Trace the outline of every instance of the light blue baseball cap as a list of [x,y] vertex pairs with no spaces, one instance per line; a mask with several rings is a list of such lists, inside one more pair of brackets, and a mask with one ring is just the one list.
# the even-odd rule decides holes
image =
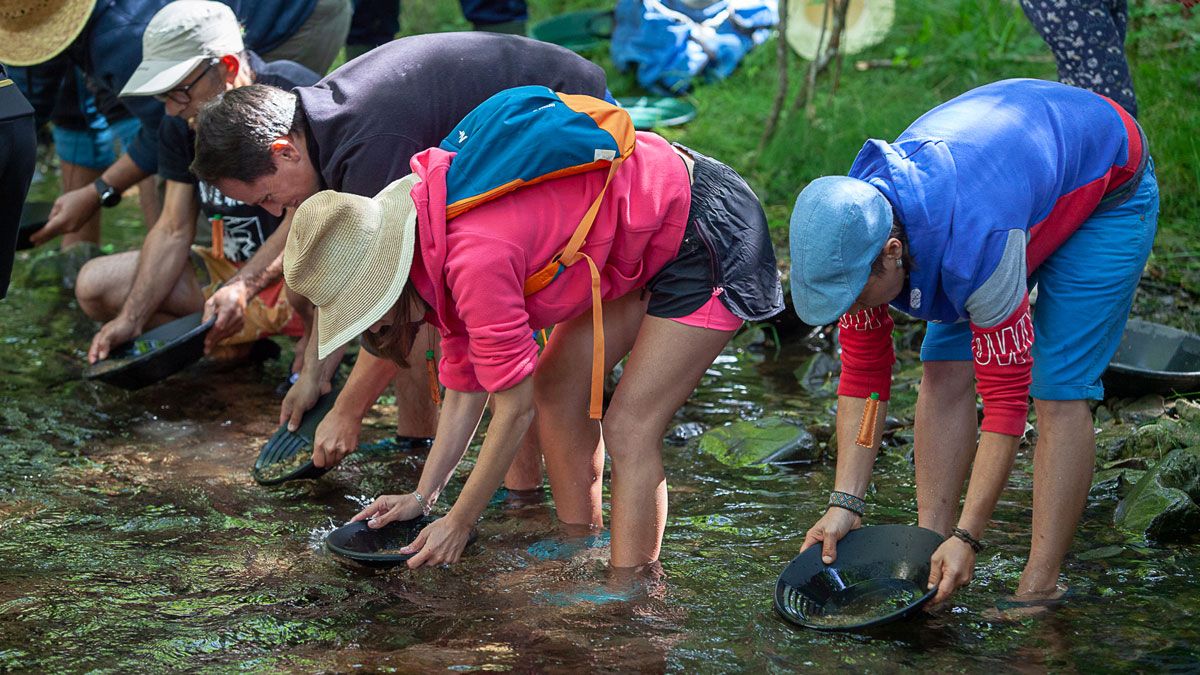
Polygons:
[[854,303],[865,287],[871,271],[871,266],[881,253],[890,233],[893,221],[892,207],[880,191],[864,181],[846,176],[825,176],[812,181],[798,195],[790,221],[791,291],[796,312],[802,321],[813,326],[825,325],[838,320]]

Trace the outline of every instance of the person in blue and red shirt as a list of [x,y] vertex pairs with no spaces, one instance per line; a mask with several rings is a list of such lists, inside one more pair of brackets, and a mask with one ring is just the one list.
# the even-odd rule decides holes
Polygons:
[[[1094,464],[1095,443],[1089,401],[1104,397],[1100,376],[1117,348],[1157,228],[1158,190],[1145,136],[1130,114],[1105,96],[1057,83],[1017,78],[978,87],[924,114],[892,143],[869,139],[846,176],[818,178],[800,192],[791,219],[792,293],[800,319],[815,326],[839,321],[842,361],[837,420],[838,454],[835,488],[825,515],[807,532],[804,548],[821,542],[826,563],[836,558],[836,541],[859,525],[889,394],[894,357],[888,306],[929,322],[921,353],[923,372],[916,412],[914,446],[919,524],[948,537],[933,556],[929,582],[938,604],[970,580],[983,533],[1007,479],[1026,424],[1030,394],[1037,413],[1031,550],[1014,598],[1005,606],[1048,607],[1060,601],[1059,572],[1085,503]],[[874,421],[863,417],[873,393],[880,401]],[[973,458],[974,462],[961,515],[955,512]],[[977,427],[976,392],[983,400],[983,422]],[[1036,309],[1031,312],[1028,289],[1038,286]],[[869,433],[859,439],[860,421]]]

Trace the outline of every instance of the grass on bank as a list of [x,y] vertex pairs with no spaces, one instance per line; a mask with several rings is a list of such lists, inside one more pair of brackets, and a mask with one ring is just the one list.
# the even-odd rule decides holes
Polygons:
[[[662,131],[664,135],[725,161],[744,175],[762,198],[777,242],[786,242],[787,219],[795,196],[812,178],[846,172],[866,138],[893,138],[926,110],[975,86],[1010,77],[1057,78],[1051,54],[1015,2],[1000,0],[923,0],[919,2],[897,2],[894,26],[884,43],[847,58],[838,93],[831,96],[828,76],[820,79],[813,120],[802,112],[785,117],[773,141],[758,158],[754,155],[777,89],[776,39],[754,50],[728,80],[697,86],[690,97],[700,110],[696,120],[684,127]],[[1169,0],[1133,0],[1127,47],[1142,119],[1155,158],[1162,192],[1160,231],[1151,265],[1152,275],[1200,292],[1200,81],[1200,8],[1187,18],[1180,4]],[[403,4],[402,34],[469,29],[455,0],[430,0]],[[530,25],[564,11],[612,6],[595,0],[529,0]],[[590,56],[609,72],[610,88],[618,95],[639,93],[632,73],[617,73],[604,50]],[[790,54],[791,99],[808,63]],[[857,71],[852,67],[856,60],[891,60],[900,65]]]

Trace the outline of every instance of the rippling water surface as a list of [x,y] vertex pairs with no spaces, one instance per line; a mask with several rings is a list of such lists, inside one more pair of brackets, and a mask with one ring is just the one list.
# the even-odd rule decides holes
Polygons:
[[[129,393],[77,380],[92,327],[54,280],[55,257],[42,253],[19,262],[23,280],[0,309],[0,670],[432,670],[782,671],[808,667],[880,671],[1042,668],[1089,670],[1195,668],[1200,637],[1199,546],[1150,547],[1111,528],[1114,496],[1094,494],[1066,569],[1076,597],[1050,618],[1015,624],[989,624],[982,613],[1015,587],[1027,543],[1031,494],[1029,450],[1023,450],[990,532],[974,583],[943,612],[865,634],[829,634],[792,629],[770,607],[775,578],[796,552],[832,486],[833,460],[807,465],[730,468],[698,452],[696,439],[664,448],[671,502],[660,580],[631,582],[611,578],[605,570],[606,538],[560,531],[549,502],[528,504],[498,495],[479,525],[479,539],[462,563],[449,569],[374,573],[343,567],[321,549],[322,536],[379,491],[412,489],[421,458],[407,455],[356,457],[320,481],[269,489],[256,486],[247,473],[261,445],[274,429],[284,363],[234,368],[203,364],[150,389]],[[831,397],[806,395],[795,374],[809,354],[797,340],[781,350],[730,350],[716,363],[676,422],[710,426],[777,414],[817,429],[830,421]],[[871,522],[915,523],[910,429],[901,428],[877,465]],[[366,440],[386,437],[390,410],[382,405],[369,420]],[[899,378],[901,418],[911,398],[910,373]],[[136,227],[125,222],[118,231],[131,238]]]

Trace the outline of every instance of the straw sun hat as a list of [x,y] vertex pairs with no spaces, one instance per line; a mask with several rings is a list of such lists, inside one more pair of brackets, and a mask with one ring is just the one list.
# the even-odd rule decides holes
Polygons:
[[0,0],[0,62],[13,66],[26,66],[35,65],[49,60],[63,51],[79,36],[91,15],[96,0]]
[[[846,18],[846,28],[840,51],[844,54],[852,54],[883,41],[891,27],[894,15],[894,0],[850,0]],[[828,43],[830,26],[826,30],[822,41],[821,30],[826,3],[819,0],[790,0],[788,6],[788,24],[784,30],[787,42],[801,57],[811,59],[818,51],[818,43],[822,52]]]
[[305,200],[296,211],[284,249],[284,274],[287,285],[294,291],[307,298],[319,309],[317,321],[318,357],[322,359],[366,330],[383,316],[397,301],[409,276],[416,238],[416,209],[410,196],[411,189],[419,180],[414,173],[390,184],[372,198],[326,190]]

